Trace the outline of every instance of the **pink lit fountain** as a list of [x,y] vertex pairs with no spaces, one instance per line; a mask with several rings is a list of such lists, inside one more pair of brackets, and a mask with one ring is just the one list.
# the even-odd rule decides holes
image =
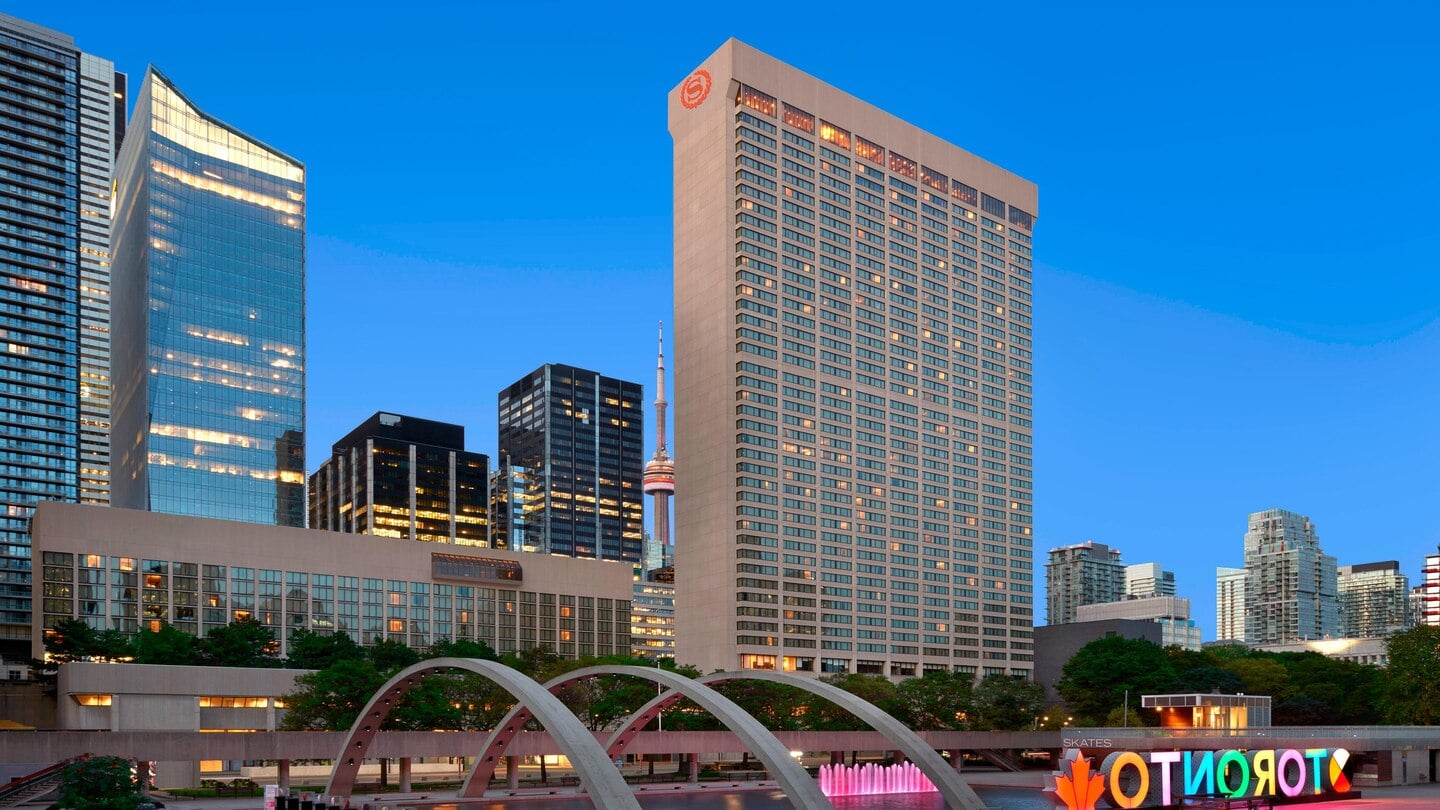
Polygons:
[[856,795],[937,792],[937,789],[924,773],[911,762],[888,766],[882,766],[872,763],[856,766],[837,764],[820,766],[818,780],[821,791],[828,797]]

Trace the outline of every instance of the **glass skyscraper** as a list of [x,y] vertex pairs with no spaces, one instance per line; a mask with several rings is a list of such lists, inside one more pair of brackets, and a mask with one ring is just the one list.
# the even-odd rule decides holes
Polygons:
[[113,502],[115,506],[261,523],[305,525],[304,427],[305,407],[304,255],[305,169],[301,163],[201,111],[153,66],[139,91],[131,128],[117,164],[113,288],[114,455]]
[[125,76],[114,72],[113,63],[79,51],[70,36],[0,14],[0,231],[0,379],[4,379],[0,408],[0,641],[26,639],[32,616],[28,522],[34,503],[44,500],[105,502],[108,497],[108,290],[111,162],[124,130]]
[[547,364],[502,391],[499,397],[499,459],[492,489],[492,543],[495,547],[638,563],[642,556],[643,532],[642,474],[643,464],[642,386],[567,365]]

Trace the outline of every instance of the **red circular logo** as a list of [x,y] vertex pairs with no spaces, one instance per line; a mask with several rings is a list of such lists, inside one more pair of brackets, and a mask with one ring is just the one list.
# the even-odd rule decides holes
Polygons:
[[706,98],[710,91],[712,83],[711,75],[707,70],[699,69],[687,78],[680,87],[680,101],[685,109],[693,109],[699,106]]

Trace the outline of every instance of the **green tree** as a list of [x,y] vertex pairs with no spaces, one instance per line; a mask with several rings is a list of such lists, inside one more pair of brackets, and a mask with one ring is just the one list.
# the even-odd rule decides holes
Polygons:
[[1385,716],[1391,723],[1411,725],[1440,725],[1440,627],[1423,625],[1390,636],[1387,642],[1388,663],[1384,693]]
[[904,680],[897,686],[897,700],[903,708],[908,726],[916,730],[968,729],[974,701],[972,677],[965,675],[959,675],[944,671],[930,671],[921,677]]
[[235,667],[274,667],[280,663],[278,656],[279,646],[272,631],[252,618],[236,619],[226,626],[213,628],[200,643],[199,655],[201,663],[212,666]]
[[348,730],[366,703],[387,680],[368,659],[340,660],[330,667],[298,677],[295,681],[295,688],[285,696],[287,707],[282,723],[282,730]]
[[1289,675],[1284,665],[1270,655],[1260,654],[1227,662],[1225,667],[1241,679],[1243,691],[1249,694],[1270,696],[1273,700],[1282,701],[1290,696],[1292,691],[1288,683]]
[[[881,675],[848,673],[825,676],[820,679],[875,705],[898,719],[907,714],[901,704],[899,689],[895,683]],[[867,724],[837,705],[825,700],[814,700],[806,716],[806,727],[815,730],[859,730],[868,729]]]
[[470,658],[493,661],[499,661],[500,657],[487,642],[464,639],[453,640],[449,639],[441,639],[434,642],[428,650],[428,657],[434,658],[445,657]]
[[70,764],[62,773],[57,805],[71,810],[134,810],[144,801],[139,785],[132,772],[130,761],[116,757],[100,756]]
[[1041,685],[1028,680],[1001,675],[994,675],[984,678],[974,690],[970,727],[979,730],[1016,730],[1029,728],[1033,725],[1035,717],[1042,715],[1045,707],[1045,692]]
[[421,655],[416,651],[402,642],[389,639],[384,639],[377,642],[367,650],[370,659],[378,671],[388,676],[417,663],[421,660]]
[[133,644],[135,662],[143,664],[164,665],[194,665],[200,663],[196,642],[193,636],[177,629],[168,623],[161,622],[157,631],[146,627],[137,634]]
[[1112,709],[1122,706],[1127,689],[1131,697],[1132,717],[1142,694],[1158,694],[1172,691],[1176,683],[1176,676],[1170,660],[1161,647],[1147,640],[1111,636],[1093,641],[1081,648],[1064,666],[1056,688],[1080,724],[1097,725],[1104,721]]
[[359,660],[365,658],[366,652],[348,634],[341,632],[327,634],[316,633],[301,628],[291,635],[287,643],[288,653],[285,664],[287,668],[318,670],[327,668],[343,660]]

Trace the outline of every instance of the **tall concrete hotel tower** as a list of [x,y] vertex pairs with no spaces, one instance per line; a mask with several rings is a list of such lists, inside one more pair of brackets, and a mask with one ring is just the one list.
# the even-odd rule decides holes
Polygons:
[[666,414],[668,403],[665,396],[665,374],[662,325],[660,336],[657,367],[657,394],[654,404],[656,412],[656,453],[644,467],[643,492],[653,497],[653,535],[646,547],[645,568],[651,570],[662,567],[671,545],[670,518],[670,501],[675,492],[676,466],[668,453],[666,433],[667,429]]
[[685,598],[677,607],[677,660],[700,667],[776,669],[811,674],[854,672],[904,677],[945,670],[975,675],[1029,676],[1033,668],[1031,232],[1037,207],[1037,186],[733,39],[671,90],[667,111],[674,144],[675,388],[686,405],[677,413],[676,438],[688,448],[683,497],[677,499],[677,569],[685,575]]

